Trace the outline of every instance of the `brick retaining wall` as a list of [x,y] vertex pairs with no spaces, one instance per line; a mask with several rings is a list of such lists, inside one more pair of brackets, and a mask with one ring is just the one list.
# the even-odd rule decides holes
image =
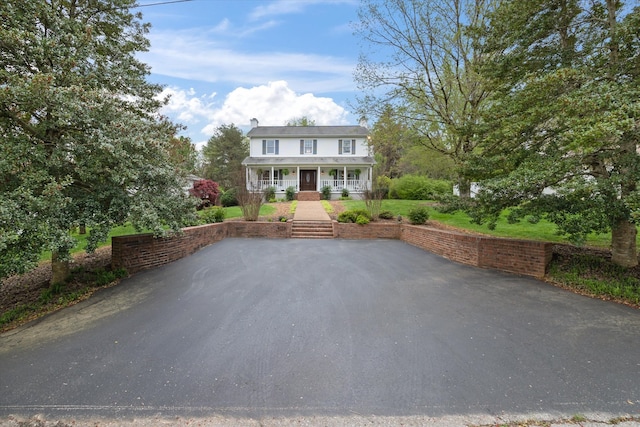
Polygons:
[[348,239],[374,239],[378,238],[395,239],[400,239],[400,228],[399,224],[389,223],[371,223],[364,225],[349,223],[340,223],[333,220],[334,237]]
[[156,238],[151,234],[144,234],[112,237],[112,268],[124,267],[130,274],[142,270],[152,268],[169,263],[187,256],[206,246],[221,240],[228,236],[228,223],[218,223],[184,228],[182,234],[165,238]]
[[[398,239],[457,262],[484,268],[490,268],[542,278],[551,259],[553,243],[504,239],[426,227],[392,223],[372,223],[365,225],[339,223],[333,221],[334,237],[349,239],[374,239],[379,238]],[[183,234],[168,238],[155,238],[149,234],[116,237],[112,238],[112,264],[113,268],[124,267],[131,273],[165,264],[187,256],[203,247],[229,237],[290,238],[292,223],[230,221],[228,222],[185,228]]]
[[491,268],[540,278],[545,275],[547,266],[551,260],[553,247],[552,243],[545,242],[507,239],[476,235],[471,235],[458,232],[418,226],[404,225],[401,228],[401,240],[457,262],[484,268]]

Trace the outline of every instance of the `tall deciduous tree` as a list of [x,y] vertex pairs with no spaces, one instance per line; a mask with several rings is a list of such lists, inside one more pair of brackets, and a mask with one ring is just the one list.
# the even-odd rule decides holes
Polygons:
[[192,207],[181,189],[174,165],[170,163],[169,149],[176,127],[158,115],[160,102],[155,99],[161,88],[146,83],[147,67],[136,59],[135,53],[149,48],[145,35],[147,29],[140,16],[130,12],[135,0],[104,0],[99,2],[82,0],[5,0],[0,3],[0,246],[0,277],[25,271],[37,261],[42,251],[48,249],[54,253],[54,281],[63,279],[68,270],[69,249],[75,244],[69,231],[73,225],[85,224],[91,228],[87,250],[93,250],[99,242],[105,240],[112,226],[130,220],[139,228],[150,228],[161,234],[165,227],[178,228]]
[[487,44],[491,58],[484,72],[494,91],[491,109],[486,117],[486,131],[482,136],[482,155],[469,164],[479,177],[490,178],[483,182],[477,219],[495,219],[502,208],[514,206],[513,219],[529,214],[533,219],[545,217],[558,225],[560,231],[580,240],[590,232],[612,231],[612,260],[623,266],[637,266],[636,223],[640,217],[640,195],[637,184],[640,179],[640,158],[638,154],[638,138],[640,134],[640,8],[630,9],[617,0],[536,0],[507,2],[495,12],[487,32]]
[[249,146],[248,141],[241,130],[233,124],[219,126],[203,148],[203,156],[204,160],[203,173],[206,178],[214,180],[221,185],[225,190],[233,187],[237,180],[236,175],[238,171],[243,169],[242,162],[249,154]]
[[286,126],[315,126],[316,124],[315,120],[311,119],[306,116],[301,116],[303,117],[293,118],[291,119],[286,122]]
[[[365,42],[375,51],[371,54],[361,56],[355,76],[359,86],[367,94],[360,102],[363,114],[380,113],[379,108],[389,101],[396,105],[396,111],[404,113],[403,122],[408,124],[422,137],[418,140],[430,148],[448,156],[459,166],[475,148],[474,130],[479,121],[488,93],[475,72],[484,57],[476,42],[477,33],[465,31],[468,26],[482,26],[488,12],[496,0],[366,0],[360,9],[357,31]],[[469,195],[469,181],[460,174],[459,181],[462,195]]]

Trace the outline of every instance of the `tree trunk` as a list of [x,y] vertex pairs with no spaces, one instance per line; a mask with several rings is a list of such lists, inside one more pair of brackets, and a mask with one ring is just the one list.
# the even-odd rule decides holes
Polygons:
[[52,257],[52,275],[51,284],[63,283],[67,280],[70,275],[70,270],[69,261],[61,261],[58,252],[53,252]]
[[638,260],[636,244],[636,236],[637,232],[635,224],[632,223],[627,220],[619,220],[612,230],[612,262],[623,267],[629,268],[638,265]]
[[458,181],[458,186],[459,194],[460,198],[465,199],[470,199],[471,197],[471,184],[468,179],[459,176]]

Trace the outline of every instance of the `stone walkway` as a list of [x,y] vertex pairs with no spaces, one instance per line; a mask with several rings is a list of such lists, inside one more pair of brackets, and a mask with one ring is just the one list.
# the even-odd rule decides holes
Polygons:
[[298,201],[296,209],[294,214],[293,221],[332,221],[322,205],[321,201]]

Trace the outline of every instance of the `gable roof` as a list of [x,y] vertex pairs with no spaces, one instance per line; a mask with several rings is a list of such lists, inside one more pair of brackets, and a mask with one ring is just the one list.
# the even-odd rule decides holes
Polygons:
[[353,125],[348,126],[258,126],[251,129],[246,135],[250,137],[339,137],[365,137],[369,134],[369,130],[363,126]]

